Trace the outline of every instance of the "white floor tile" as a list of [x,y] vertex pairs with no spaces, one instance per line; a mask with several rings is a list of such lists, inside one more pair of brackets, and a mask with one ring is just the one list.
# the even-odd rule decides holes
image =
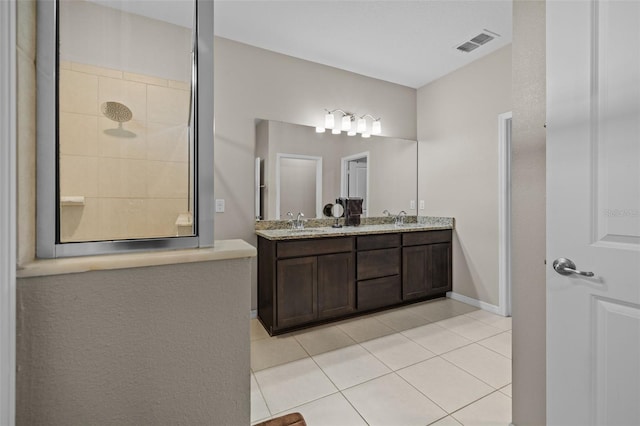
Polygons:
[[428,324],[426,325],[402,332],[402,334],[434,353],[441,354],[472,343],[470,340],[459,335],[436,324]]
[[435,356],[435,354],[421,346],[399,333],[364,342],[361,345],[394,371],[422,361],[426,360]]
[[358,343],[395,333],[396,331],[379,321],[374,317],[367,317],[346,321],[338,324],[338,327]]
[[442,355],[442,357],[497,389],[505,386],[511,382],[511,360],[495,352],[477,344],[473,344],[455,350]]
[[358,413],[345,398],[342,394],[338,393],[331,395],[275,415],[278,416],[295,412],[299,412],[304,418],[306,423],[311,426],[336,426],[340,425],[351,426],[367,426],[367,424]]
[[294,335],[295,338],[311,356],[357,344],[353,339],[336,326],[331,326],[329,327],[325,327],[315,328],[308,331],[300,332]]
[[462,426],[461,424],[452,417],[450,416],[444,417],[446,418],[441,419],[436,422],[431,424],[430,426]]
[[253,372],[251,375],[251,423],[255,423],[268,418],[272,416],[267,407],[261,392],[256,381]]
[[466,315],[475,319],[483,322],[495,327],[505,330],[511,329],[511,325],[512,321],[511,317],[506,317],[482,310],[478,310],[466,314]]
[[394,373],[393,373],[346,390],[342,392],[370,426],[423,426],[446,416],[444,411],[422,394]]
[[512,334],[506,332],[502,333],[477,342],[479,344],[501,354],[511,359],[512,357]]
[[391,370],[369,352],[359,345],[355,345],[315,356],[313,358],[335,385],[340,389],[345,389],[383,375],[389,373]]
[[397,373],[417,389],[449,413],[459,409],[493,392],[493,388],[470,374],[439,357],[437,357],[398,371]]
[[501,392],[511,398],[512,396],[512,384],[508,384],[510,385],[504,387],[500,389],[500,393]]
[[254,372],[308,357],[308,355],[301,345],[292,337],[269,337],[271,338],[256,340],[251,342],[251,367]]
[[448,329],[472,341],[476,341],[484,339],[488,337],[496,335],[502,332],[502,330],[465,315],[461,315],[455,317],[437,322],[436,324],[440,326]]
[[430,320],[416,314],[405,308],[406,309],[395,309],[376,315],[375,318],[396,331],[402,331],[428,324]]
[[512,419],[512,409],[511,411],[512,402],[510,398],[499,392],[494,392],[486,397],[452,414],[455,419],[466,426],[508,426]]
[[336,388],[312,359],[307,358],[283,365],[259,371],[255,373],[256,380],[259,385],[270,412],[277,413],[312,401],[336,392]]
[[264,328],[258,319],[250,319],[250,337],[251,341],[259,340],[262,339],[270,337],[268,333]]

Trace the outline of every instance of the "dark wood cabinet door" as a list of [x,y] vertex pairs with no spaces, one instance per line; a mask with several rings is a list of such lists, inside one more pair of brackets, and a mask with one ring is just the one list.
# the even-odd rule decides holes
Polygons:
[[318,318],[328,318],[345,315],[356,311],[356,296],[354,255],[351,253],[342,253],[340,254],[318,256],[317,260],[318,268]]
[[317,256],[281,260],[277,261],[277,298],[277,328],[285,328],[309,322],[317,318]]
[[413,247],[404,247],[402,251],[402,296],[403,300],[408,300],[421,297],[427,295],[429,291],[428,284],[428,280],[429,272],[428,268],[429,256],[429,246],[415,246]]
[[428,279],[428,294],[433,294],[444,293],[452,290],[451,281],[451,243],[441,243],[427,246],[429,248]]

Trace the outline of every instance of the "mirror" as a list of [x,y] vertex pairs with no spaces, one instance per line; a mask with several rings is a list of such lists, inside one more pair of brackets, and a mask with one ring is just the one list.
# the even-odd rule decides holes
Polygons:
[[395,213],[404,210],[409,215],[416,215],[417,177],[417,141],[377,136],[364,139],[359,136],[335,135],[330,132],[317,133],[313,127],[269,120],[260,120],[256,127],[256,220],[277,220],[286,219],[286,213],[290,211],[296,214],[301,211],[307,218],[322,218],[323,206],[328,203],[334,203],[338,197],[359,197],[363,199],[363,217],[382,216],[383,209]]
[[195,72],[194,32],[195,0],[173,0],[164,2],[91,0],[87,1],[59,1],[58,75],[59,79],[57,98],[58,124],[59,228],[57,240],[61,243],[194,236],[194,118],[192,77]]

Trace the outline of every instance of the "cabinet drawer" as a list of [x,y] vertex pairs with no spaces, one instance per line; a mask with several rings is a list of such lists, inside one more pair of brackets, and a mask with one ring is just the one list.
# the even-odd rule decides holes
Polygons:
[[386,249],[366,251],[361,251],[357,253],[357,279],[362,280],[400,274],[401,252],[401,248],[393,248],[391,249]]
[[378,235],[362,236],[357,237],[357,250],[367,250],[389,248],[399,247],[401,243],[401,238],[400,234],[382,234]]
[[353,245],[353,240],[349,237],[344,238],[327,238],[303,240],[282,242],[278,242],[277,247],[277,258],[298,257],[314,255],[328,254],[352,251]]
[[412,232],[408,232],[403,234],[403,246],[408,246],[430,244],[448,242],[452,240],[452,230],[438,230],[436,231]]
[[357,287],[357,298],[358,310],[366,310],[395,304],[401,302],[401,282],[399,276],[388,277],[358,282]]

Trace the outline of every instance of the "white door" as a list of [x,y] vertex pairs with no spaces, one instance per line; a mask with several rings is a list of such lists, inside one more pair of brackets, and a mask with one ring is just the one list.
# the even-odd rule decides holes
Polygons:
[[[547,1],[547,333],[547,419],[549,425],[640,425],[640,1],[580,1]],[[572,259],[580,270],[594,271],[591,278],[575,274],[561,275],[553,270],[552,261],[562,257]]]

